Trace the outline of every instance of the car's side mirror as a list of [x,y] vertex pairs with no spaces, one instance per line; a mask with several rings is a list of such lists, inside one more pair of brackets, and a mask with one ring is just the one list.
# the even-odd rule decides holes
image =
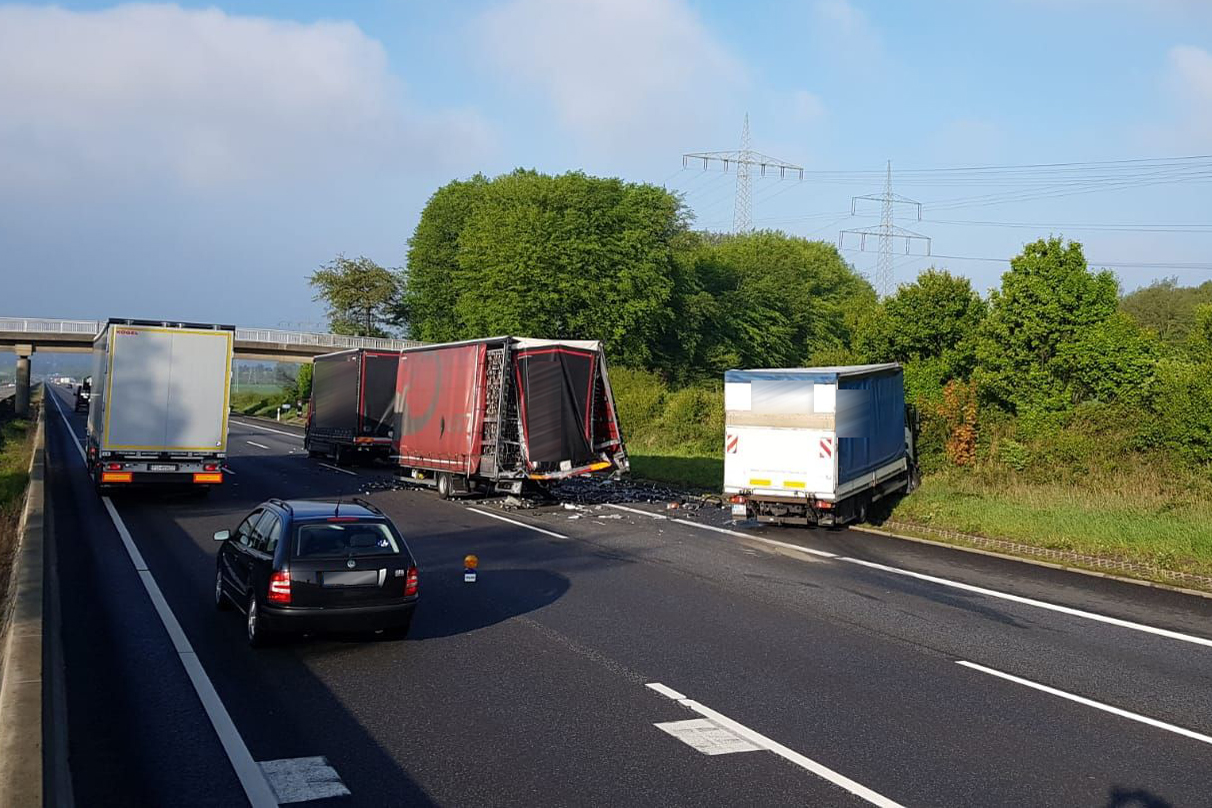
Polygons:
[[225,541],[229,539],[232,533],[228,530],[221,530],[214,533],[213,537],[215,541]]

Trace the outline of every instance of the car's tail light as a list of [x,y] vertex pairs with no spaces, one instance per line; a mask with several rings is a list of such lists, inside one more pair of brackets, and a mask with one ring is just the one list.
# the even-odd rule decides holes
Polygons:
[[405,582],[404,596],[414,596],[418,594],[418,572],[416,566],[410,566],[407,571]]
[[268,600],[272,603],[287,604],[291,603],[291,582],[289,570],[277,570],[272,573],[269,584]]

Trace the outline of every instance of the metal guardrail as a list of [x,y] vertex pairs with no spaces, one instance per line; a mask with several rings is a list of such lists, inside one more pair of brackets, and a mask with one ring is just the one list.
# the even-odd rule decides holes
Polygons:
[[[420,346],[425,343],[409,340],[351,336],[332,334],[288,331],[275,329],[237,328],[235,334],[236,341],[345,349],[362,348],[382,350],[397,350]],[[42,318],[20,318],[0,317],[0,333],[57,334],[73,334],[95,336],[103,324],[97,321],[69,320]]]

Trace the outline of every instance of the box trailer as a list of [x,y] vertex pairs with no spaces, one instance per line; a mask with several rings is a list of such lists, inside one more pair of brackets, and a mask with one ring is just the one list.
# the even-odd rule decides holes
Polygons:
[[94,339],[92,380],[87,432],[87,463],[97,489],[134,484],[185,484],[205,490],[222,482],[226,453],[234,326],[119,319],[110,319]]
[[913,432],[905,405],[901,366],[888,364],[792,369],[734,370],[725,372],[724,490],[732,502],[734,517],[779,524],[835,526],[865,520],[871,503],[888,495],[911,490],[917,482]]
[[508,337],[409,348],[400,353],[396,393],[395,455],[401,475],[432,482],[443,498],[477,489],[518,494],[528,485],[538,485],[575,475],[624,473],[629,467],[601,344],[595,341],[558,341]]
[[353,349],[319,356],[314,359],[312,389],[303,444],[311,457],[330,455],[338,465],[353,456],[388,458],[391,454],[395,419],[395,394],[400,352]]

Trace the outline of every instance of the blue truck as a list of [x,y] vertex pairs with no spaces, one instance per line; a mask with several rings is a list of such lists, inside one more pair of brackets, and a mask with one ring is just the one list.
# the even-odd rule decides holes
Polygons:
[[772,524],[837,526],[866,520],[871,504],[890,495],[910,492],[918,483],[913,415],[906,407],[901,365],[885,364],[785,369],[729,370],[725,374],[724,490],[732,504],[733,517]]

